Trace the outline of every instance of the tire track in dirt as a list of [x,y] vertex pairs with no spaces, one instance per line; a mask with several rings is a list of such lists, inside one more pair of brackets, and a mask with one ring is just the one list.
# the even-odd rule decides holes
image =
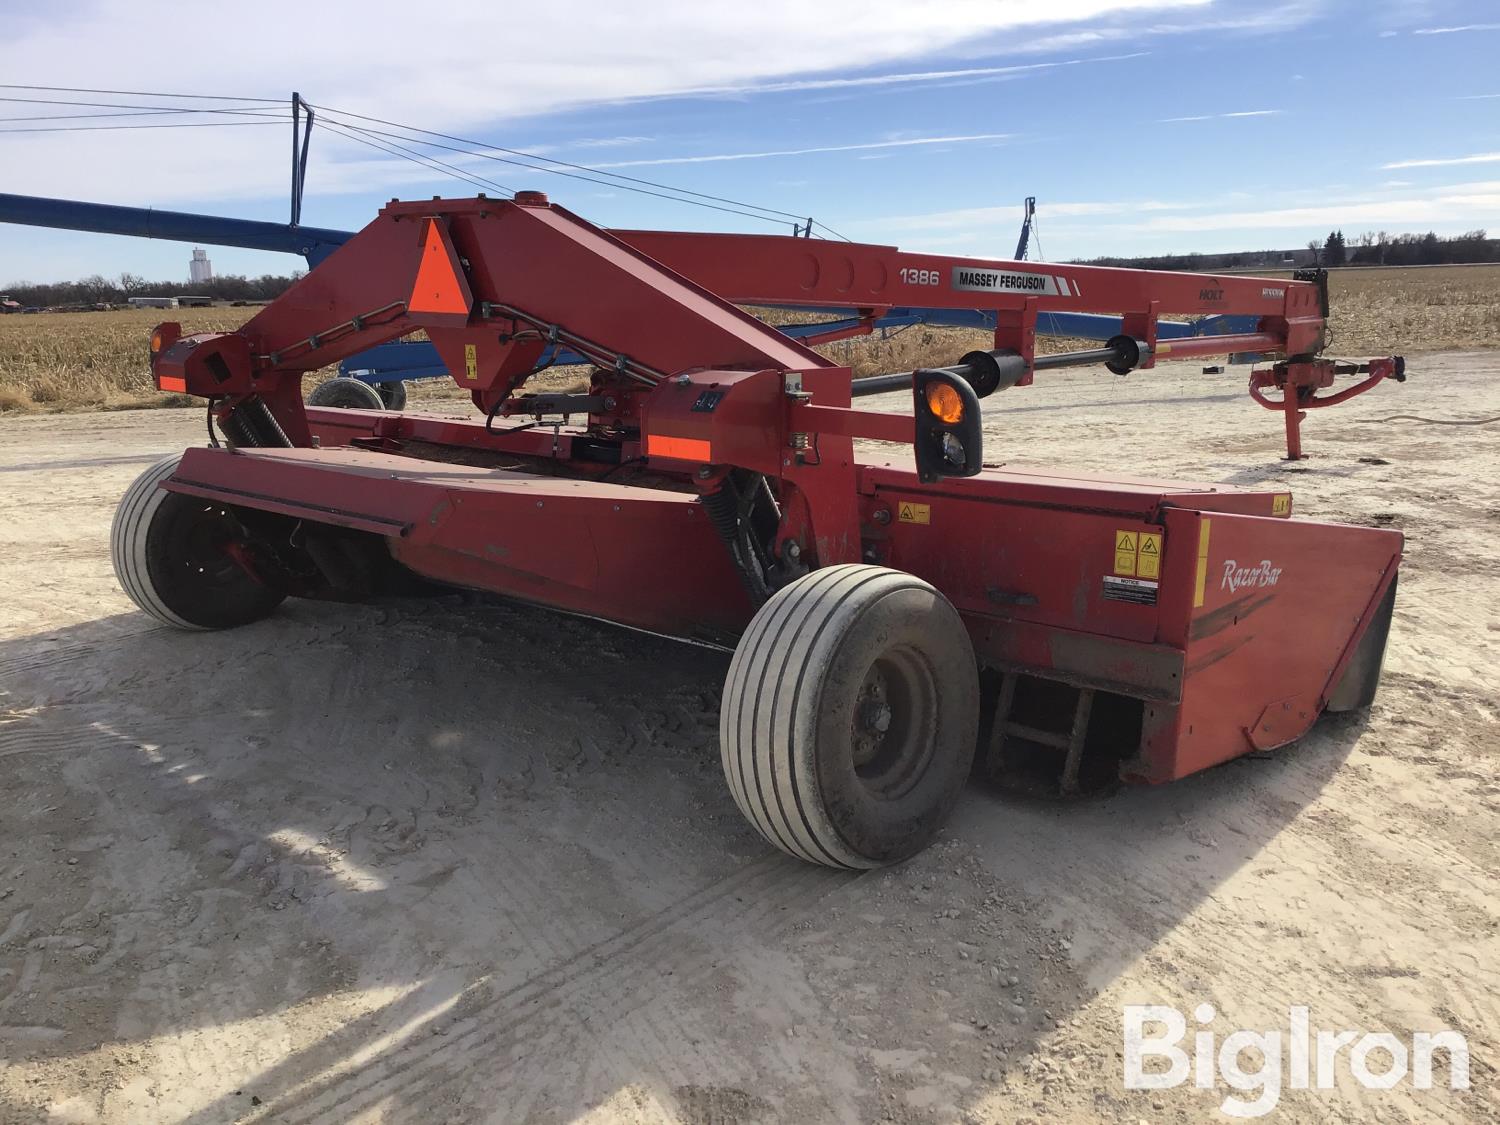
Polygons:
[[[494,1055],[518,1043],[552,1036],[567,1041],[591,1035],[573,1004],[585,1004],[588,1021],[606,1026],[655,999],[662,981],[688,988],[732,956],[733,942],[770,938],[823,898],[862,876],[813,867],[776,855],[752,862],[539,975],[486,999],[460,1001],[456,1018],[444,1036],[398,1045],[385,1058],[372,1061],[346,1076],[331,1078],[267,1103],[260,1117],[294,1124],[342,1120],[385,1099],[398,1099],[402,1111],[425,1121],[416,1108],[461,1090],[471,1079],[469,1070],[484,1059],[487,1083],[515,1069],[521,1059],[496,1065]],[[476,985],[468,996],[479,997],[482,988]]]
[[93,727],[61,728],[49,728],[30,719],[19,719],[0,723],[0,759],[30,754],[81,754],[120,749],[126,744],[118,737]]
[[164,452],[156,454],[136,454],[56,460],[48,460],[0,466],[0,473],[24,473],[84,469],[124,465],[143,464],[166,457],[169,453]]
[[69,663],[98,656],[103,648],[120,640],[160,631],[156,626],[123,629],[97,641],[67,642],[50,647],[38,642],[35,651],[0,659],[0,680],[41,672],[46,672]]

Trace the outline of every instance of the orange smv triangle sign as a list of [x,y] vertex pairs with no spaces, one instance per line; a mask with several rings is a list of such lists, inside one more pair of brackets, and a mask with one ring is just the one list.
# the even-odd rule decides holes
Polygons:
[[425,228],[421,255],[412,292],[407,304],[408,312],[467,315],[470,306],[467,286],[458,272],[457,265],[437,221],[428,218]]

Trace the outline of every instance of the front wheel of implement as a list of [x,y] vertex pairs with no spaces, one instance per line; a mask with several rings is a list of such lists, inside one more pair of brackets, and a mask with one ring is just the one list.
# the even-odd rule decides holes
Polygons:
[[381,394],[375,387],[356,378],[340,376],[321,382],[307,394],[305,401],[307,406],[350,409],[384,410],[386,406]]
[[163,490],[159,485],[174,473],[180,458],[174,455],[155,464],[132,483],[118,506],[111,528],[112,561],[119,584],[138,607],[161,622],[185,629],[222,629],[249,623],[267,617],[286,596],[258,581],[242,563],[248,557],[244,529],[233,509],[219,503]]
[[736,649],[727,678],[720,718],[721,758],[730,789],[743,814],[770,843],[798,858],[832,867],[871,868],[903,860],[928,846],[947,819],[969,774],[977,735],[979,696],[976,662],[968,635],[954,607],[932,586],[909,574],[876,566],[848,564],[813,571],[779,591],[757,613]]

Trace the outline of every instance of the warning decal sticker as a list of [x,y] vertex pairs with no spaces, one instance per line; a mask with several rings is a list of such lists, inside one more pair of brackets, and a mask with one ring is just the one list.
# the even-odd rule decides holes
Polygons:
[[1137,555],[1136,576],[1143,579],[1158,579],[1160,568],[1161,533],[1143,533],[1140,537]]
[[471,343],[464,346],[466,378],[471,381],[477,380],[477,346]]
[[1106,600],[1144,605],[1157,605],[1158,582],[1112,576],[1103,576],[1102,598]]
[[1113,541],[1114,549],[1113,573],[1118,576],[1157,580],[1160,575],[1160,559],[1162,548],[1162,534],[1158,532],[1140,532],[1125,530],[1116,530]]
[[898,509],[898,522],[925,525],[930,525],[930,505],[921,503],[909,502],[900,502]]

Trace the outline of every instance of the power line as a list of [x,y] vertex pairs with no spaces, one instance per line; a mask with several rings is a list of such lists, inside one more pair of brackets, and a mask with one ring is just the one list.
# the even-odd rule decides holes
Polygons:
[[[803,219],[802,215],[705,193],[701,193],[657,182],[613,172],[593,166],[583,165],[533,153],[393,122],[324,106],[313,107],[344,116],[449,140],[485,149],[605,176],[615,179],[757,210],[796,220]],[[547,168],[538,168],[543,171],[554,171]],[[491,159],[501,159],[491,155]]]
[[[459,148],[407,135],[389,133],[343,121],[317,123],[342,126],[347,131],[336,134],[437,170],[441,169],[472,184],[482,181],[507,191],[512,190],[434,158],[430,162],[397,142],[421,145],[564,177],[776,224],[782,219],[802,220],[801,214],[675,186],[550,157],[320,105],[314,106],[325,113],[386,126],[471,147]],[[246,102],[267,105],[284,104],[284,99],[0,83],[0,90],[220,102]],[[183,112],[284,118],[286,113],[271,114],[250,108],[152,106],[42,98],[0,97],[5,102],[141,111],[143,115]],[[206,122],[174,124],[136,124],[113,126],[76,126],[16,129],[0,127],[0,133],[31,133],[187,127],[227,124],[266,124],[275,122]],[[35,120],[127,116],[133,113],[41,116]],[[845,241],[850,240],[821,221],[811,220],[809,224]],[[382,147],[372,137],[384,137],[400,151]]]
[[136,123],[124,125],[65,126],[10,128],[0,128],[0,134],[18,134],[57,133],[87,131],[123,131],[147,129],[166,129],[212,127],[258,126],[278,125],[283,123],[272,121],[212,121],[191,123],[186,122],[153,124],[149,123]]
[[[272,112],[248,107],[167,107],[125,103],[0,96],[0,103],[68,106],[127,111],[119,113],[39,115],[32,117],[0,118],[5,121],[94,119],[127,116],[202,115],[211,114],[264,119],[253,121],[177,122],[166,124],[136,123],[124,125],[58,126],[13,128],[0,128],[0,134],[47,133],[86,131],[115,131],[119,130],[278,124],[288,119],[288,112]],[[0,89],[57,90],[61,88],[0,85]],[[240,102],[247,99],[223,99]]]
[[12,84],[0,84],[0,89],[96,94],[118,96],[173,98],[187,100],[206,100],[286,104],[287,98],[244,97],[235,97],[220,95],[183,94],[148,91],[133,91]]
[[[19,122],[65,120],[81,120],[130,117],[159,116],[175,114],[186,115],[197,115],[218,113],[223,114],[250,115],[262,117],[274,116],[252,109],[238,110],[198,109],[183,107],[131,111],[110,113],[58,114],[0,117],[0,122]],[[0,98],[0,102],[11,100]]]
[[72,99],[53,99],[0,96],[0,102],[7,103],[45,105],[127,110],[141,110],[155,112],[171,112],[270,117],[284,117],[288,111],[272,112],[260,109],[208,107],[200,109],[189,107],[172,107],[156,105],[142,105],[130,103],[83,101]]
[[[780,220],[772,216],[663,193],[617,183],[607,180],[527,163],[523,161],[438,143],[348,124],[347,122],[336,122],[346,128],[355,130],[365,135],[393,138],[457,153],[557,175],[606,187],[632,191],[677,203],[684,203],[728,213],[735,214],[760,221],[780,224]],[[679,190],[668,187],[668,192]],[[425,130],[414,130],[421,132],[429,132]]]
[[392,146],[346,131],[346,127],[338,123],[331,123],[315,118],[315,125],[335,134],[387,153],[464,180],[478,187],[494,188],[513,195],[516,189],[484,177],[473,175],[453,165],[406,150],[399,146]]
[[[508,163],[518,163],[522,166],[557,175],[569,175],[556,169],[506,160],[492,154],[496,152],[504,152],[510,155],[607,177],[614,180],[643,185],[679,194],[753,210],[799,221],[803,219],[803,215],[707,193],[703,193],[637,177],[617,173],[591,166],[584,165],[481,141],[424,129],[322,105],[315,105],[314,108],[342,116],[356,119],[457,142],[461,144],[491,150],[490,152],[468,152],[468,154]],[[417,143],[433,144],[416,138],[405,138]],[[380,130],[370,130],[370,132],[379,134]]]

